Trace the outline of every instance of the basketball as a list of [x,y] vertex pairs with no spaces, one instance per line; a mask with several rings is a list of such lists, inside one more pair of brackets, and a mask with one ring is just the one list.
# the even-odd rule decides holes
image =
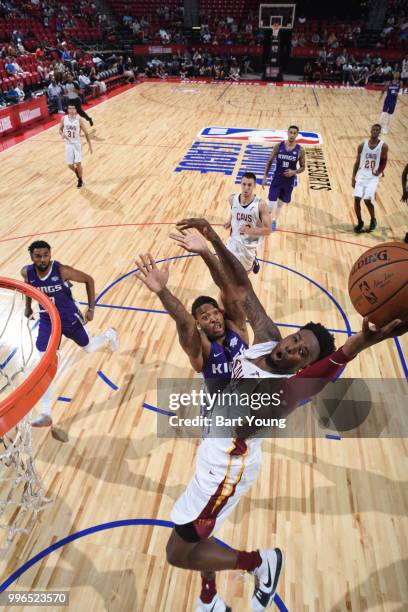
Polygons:
[[357,312],[363,316],[367,316],[370,322],[377,326],[382,326],[397,318],[406,321],[408,317],[408,245],[401,242],[382,243],[368,250],[360,256],[351,269],[348,286],[350,298]]

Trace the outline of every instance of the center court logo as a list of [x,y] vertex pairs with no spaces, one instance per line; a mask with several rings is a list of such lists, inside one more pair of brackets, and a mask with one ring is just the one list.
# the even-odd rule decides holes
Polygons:
[[[287,131],[283,130],[261,129],[212,126],[203,128],[199,133],[198,137],[204,139],[218,139],[240,141],[276,143],[286,140],[287,136]],[[298,143],[304,145],[320,145],[324,142],[320,133],[300,131],[297,140]]]

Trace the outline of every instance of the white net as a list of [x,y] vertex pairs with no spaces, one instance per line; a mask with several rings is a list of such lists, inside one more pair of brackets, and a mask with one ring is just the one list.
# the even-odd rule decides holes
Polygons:
[[[32,456],[30,413],[18,425],[0,438],[0,553],[4,554],[18,533],[29,533],[38,514],[51,500],[46,497],[41,481],[35,469]],[[11,393],[25,380],[38,362],[39,356],[35,348],[34,335],[39,320],[32,316],[28,319],[25,315],[26,298],[21,292],[0,287],[0,402]]]

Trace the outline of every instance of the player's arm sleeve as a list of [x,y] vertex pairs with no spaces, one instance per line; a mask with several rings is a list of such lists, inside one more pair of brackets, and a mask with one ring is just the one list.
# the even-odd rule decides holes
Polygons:
[[346,366],[354,357],[347,357],[341,347],[332,354],[305,368],[283,383],[283,398],[287,405],[292,408],[304,401],[316,395],[323,390],[328,383],[335,380]]

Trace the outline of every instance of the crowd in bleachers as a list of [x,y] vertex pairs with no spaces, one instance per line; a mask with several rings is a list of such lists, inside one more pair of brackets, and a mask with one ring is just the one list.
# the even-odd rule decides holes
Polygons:
[[[292,35],[293,54],[302,57],[302,47],[308,50],[308,57],[312,53],[314,57],[304,65],[304,79],[314,81],[334,81],[349,85],[367,85],[371,83],[382,83],[391,79],[394,71],[401,71],[401,60],[386,61],[386,51],[402,52],[407,51],[408,35],[408,12],[406,0],[388,0],[387,11],[382,29],[378,31],[365,29],[365,19],[347,23],[332,21],[298,19]],[[363,53],[358,50],[362,48],[370,49],[370,52]]]
[[401,63],[384,61],[379,53],[373,54],[367,53],[364,58],[358,60],[345,48],[336,54],[330,49],[323,48],[320,51],[317,58],[313,63],[309,61],[304,66],[304,81],[327,82],[340,82],[344,85],[364,86],[370,84],[382,83],[393,78],[393,72],[401,70]]
[[143,74],[148,77],[154,77],[165,78],[168,76],[179,76],[184,80],[195,77],[210,78],[217,80],[224,80],[239,81],[242,74],[253,72],[248,56],[237,58],[229,54],[222,56],[204,51],[194,50],[190,53],[187,49],[184,53],[175,54],[168,60],[163,60],[156,57],[148,61]]

